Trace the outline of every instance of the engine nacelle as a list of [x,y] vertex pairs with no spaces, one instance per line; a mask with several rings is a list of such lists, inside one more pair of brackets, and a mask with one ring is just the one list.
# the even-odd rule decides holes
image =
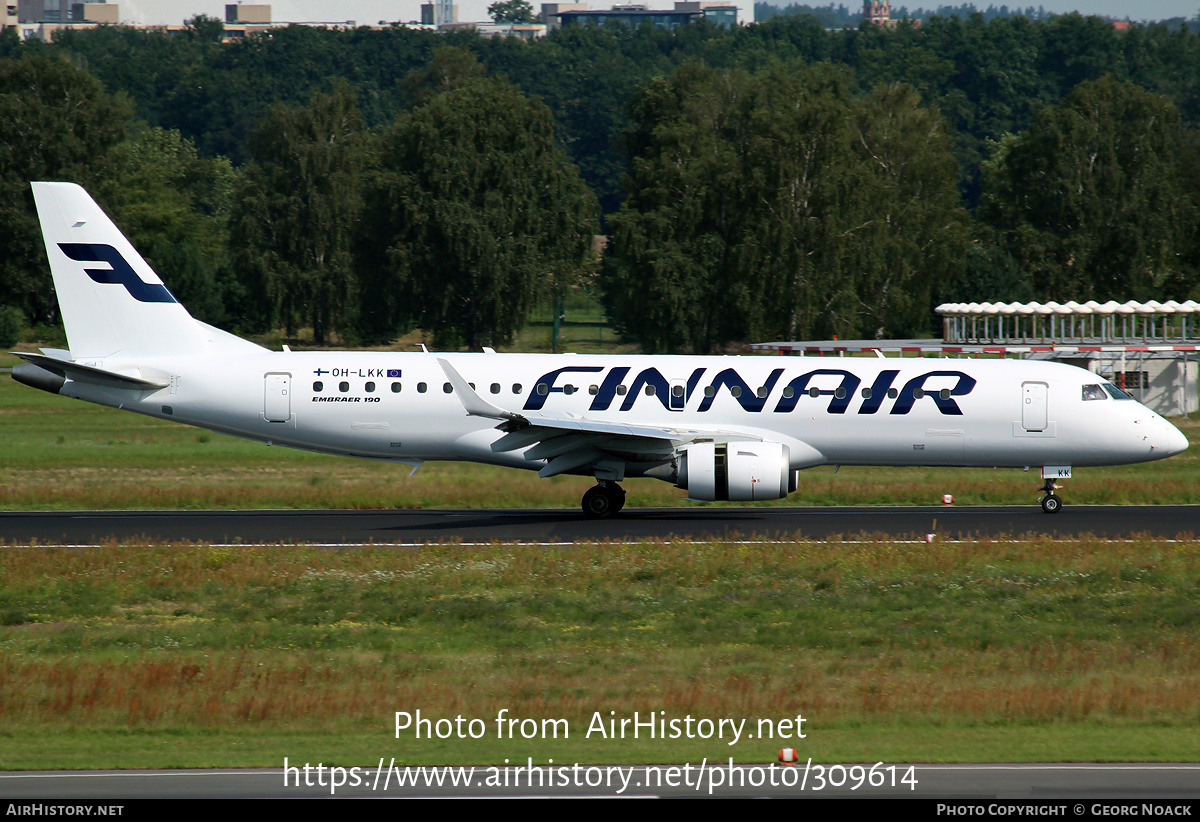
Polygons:
[[791,470],[789,449],[783,444],[771,442],[737,442],[733,443],[697,443],[686,446],[679,459],[677,486],[688,491],[689,498],[699,500],[755,501],[781,499],[796,490],[798,471]]

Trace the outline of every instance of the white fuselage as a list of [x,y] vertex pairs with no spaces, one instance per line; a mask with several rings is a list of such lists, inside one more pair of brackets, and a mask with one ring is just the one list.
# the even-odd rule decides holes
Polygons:
[[[770,357],[612,356],[345,352],[241,352],[231,356],[139,357],[135,365],[143,371],[170,376],[170,387],[136,392],[68,381],[60,393],[261,441],[328,453],[405,462],[467,460],[538,470],[546,461],[526,459],[524,449],[496,452],[491,447],[502,435],[495,419],[468,415],[437,360],[446,360],[488,402],[506,411],[606,423],[714,430],[788,445],[794,469],[820,464],[1026,467],[1052,465],[1080,466],[1136,463],[1163,458],[1186,449],[1186,438],[1168,422],[1136,401],[1108,396],[1086,400],[1084,387],[1105,382],[1086,370],[1055,363],[1003,360]],[[126,364],[113,359],[95,365],[119,372]]]

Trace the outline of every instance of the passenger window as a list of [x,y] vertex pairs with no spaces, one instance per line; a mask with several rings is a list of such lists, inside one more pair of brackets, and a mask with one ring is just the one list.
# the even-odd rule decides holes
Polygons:
[[313,392],[319,392],[323,391],[323,383],[320,381],[315,381],[313,384]]
[[589,395],[598,395],[598,386],[593,384],[589,386]]
[[538,394],[543,396],[547,395],[549,390],[547,384],[543,383],[538,383],[536,389]]
[[501,387],[499,383],[493,383],[490,387],[490,392],[493,394],[499,394],[501,390]]
[[521,394],[523,389],[522,385],[518,384],[514,384],[512,388],[513,393],[517,395]]
[[714,397],[716,392],[715,387],[711,385],[704,387],[704,393],[705,397]]
[[681,385],[674,385],[671,389],[672,396],[676,398],[680,398],[684,396],[684,387]]
[[365,389],[367,393],[374,393],[376,386],[373,381],[368,381],[365,385]]
[[808,393],[811,398],[818,398],[820,395],[820,390],[816,387],[811,387]]
[[839,400],[844,399],[846,395],[845,389],[839,386],[834,393],[834,397]]
[[453,392],[453,386],[448,382],[443,384],[443,389],[444,393],[449,394]]
[[898,390],[895,388],[889,388],[887,392],[887,396],[891,399],[895,399],[898,395]]
[[946,400],[950,399],[951,394],[950,389],[944,388],[939,391],[939,396],[942,400]]
[[645,395],[650,396],[655,396],[656,392],[656,387],[653,385],[646,385],[644,391]]
[[627,392],[627,387],[624,385],[618,385],[616,391],[617,395],[624,396]]
[[392,393],[401,393],[401,383],[397,382],[393,382],[391,385],[391,389]]
[[349,383],[344,381],[339,383],[339,391],[344,393],[349,391]]
[[862,398],[866,399],[870,399],[872,396],[872,391],[870,387],[864,387],[861,391]]
[[417,387],[418,393],[425,393],[427,390],[427,384],[423,382],[419,382]]
[[739,398],[742,392],[741,387],[736,385],[730,387],[730,391],[731,395],[735,398]]
[[758,398],[764,398],[768,395],[768,390],[765,386],[761,386],[757,389],[756,394]]
[[919,399],[923,398],[924,394],[924,390],[920,388],[916,388],[913,392],[914,399]]
[[1107,399],[1107,395],[1101,386],[1096,384],[1082,386],[1082,401],[1089,401],[1103,400]]
[[795,391],[792,386],[786,386],[783,390],[782,394],[784,398],[791,399],[794,395]]
[[565,385],[563,388],[563,393],[567,395],[572,395],[575,391],[575,386],[571,385]]

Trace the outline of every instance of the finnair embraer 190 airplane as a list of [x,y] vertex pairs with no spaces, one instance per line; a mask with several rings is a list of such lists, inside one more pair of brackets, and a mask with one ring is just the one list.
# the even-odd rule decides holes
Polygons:
[[1061,364],[1007,360],[534,355],[485,353],[299,352],[269,350],[193,319],[91,197],[74,183],[32,183],[70,350],[23,353],[13,379],[46,391],[278,445],[417,466],[429,460],[465,460],[535,470],[543,477],[565,474],[592,476],[599,482],[582,497],[584,515],[601,518],[619,512],[626,497],[618,482],[631,477],[654,477],[685,489],[692,500],[773,501],[795,490],[798,470],[821,465],[1039,467],[1044,480],[1042,510],[1052,514],[1062,507],[1055,485],[1075,467],[1140,463],[1184,452],[1188,440],[1171,424],[1092,372]]

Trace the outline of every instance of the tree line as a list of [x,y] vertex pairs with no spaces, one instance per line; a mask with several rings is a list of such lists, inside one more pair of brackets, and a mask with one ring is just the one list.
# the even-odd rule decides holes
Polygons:
[[266,111],[249,138],[250,159],[237,170],[224,158],[206,159],[179,133],[133,121],[124,99],[106,94],[97,81],[64,61],[42,57],[0,62],[0,181],[0,236],[13,241],[0,264],[0,303],[19,307],[34,323],[54,321],[57,310],[30,201],[28,179],[68,179],[85,184],[195,317],[253,333],[280,326],[291,336],[308,327],[319,345],[332,338],[387,342],[408,327],[421,326],[441,345],[504,344],[520,329],[536,301],[579,279],[593,263],[592,242],[598,229],[596,200],[554,140],[549,110],[502,79],[487,77],[470,53],[446,47],[436,50],[429,68],[406,77],[414,102],[388,125],[366,129],[353,90],[343,81],[298,107],[277,104]]
[[[316,339],[384,341],[411,327],[423,327],[443,344],[501,344],[511,339],[536,301],[594,277],[613,323],[650,351],[713,351],[740,340],[913,334],[930,328],[931,306],[945,299],[1184,299],[1196,295],[1200,262],[1196,138],[1200,77],[1197,35],[1153,26],[1117,32],[1103,21],[1071,15],[1044,21],[935,17],[924,25],[826,32],[813,17],[791,16],[729,32],[699,23],[672,31],[618,27],[565,29],[537,42],[390,29],[338,32],[294,26],[222,46],[219,24],[198,18],[182,38],[116,27],[66,33],[53,45],[0,38],[0,244],[0,305],[18,309],[31,324],[57,318],[27,184],[30,179],[69,179],[87,185],[197,317],[242,331],[311,328]],[[591,237],[601,231],[609,243],[598,271]]]

